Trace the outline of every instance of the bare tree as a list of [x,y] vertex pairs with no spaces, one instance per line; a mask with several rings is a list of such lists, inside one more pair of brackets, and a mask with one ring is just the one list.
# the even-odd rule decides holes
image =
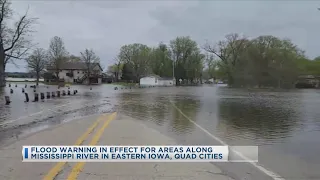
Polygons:
[[13,12],[10,6],[12,4],[7,0],[0,0],[0,6],[1,10],[0,15],[0,86],[5,86],[5,71],[6,65],[9,61],[13,62],[14,59],[22,59],[23,57],[31,47],[31,42],[28,37],[32,31],[32,25],[36,22],[36,18],[28,18],[27,12],[22,16],[14,23],[13,27],[11,27],[11,20]]
[[56,36],[51,39],[51,40],[48,52],[49,60],[50,60],[50,64],[54,70],[56,75],[57,80],[59,80],[59,73],[62,67],[63,63],[67,61],[68,52],[67,52],[63,42],[62,38]]
[[[92,49],[88,50],[90,49],[85,49],[84,52],[80,52],[81,56],[81,60],[85,63],[86,67],[86,73],[87,77],[89,77],[93,70],[93,68],[98,64],[96,63],[100,63],[100,59],[99,58]],[[88,84],[90,84],[90,81],[88,81]]]
[[246,50],[249,45],[250,47],[250,41],[244,37],[240,37],[239,35],[235,33],[236,34],[230,34],[226,35],[225,40],[221,41],[220,41],[215,45],[213,46],[208,43],[205,44],[203,48],[206,51],[215,55],[220,58],[222,63],[221,63],[224,67],[226,71],[228,78],[229,83],[233,83],[233,77],[234,69],[243,54]]
[[40,84],[39,83],[40,74],[45,68],[47,61],[47,54],[45,50],[41,48],[37,48],[39,49],[34,50],[32,54],[26,59],[27,63],[27,66],[30,71],[36,73],[36,85]]

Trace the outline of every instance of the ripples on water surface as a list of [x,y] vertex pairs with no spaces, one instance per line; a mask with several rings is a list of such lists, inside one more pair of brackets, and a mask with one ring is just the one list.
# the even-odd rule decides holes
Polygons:
[[320,90],[301,90],[281,91],[251,90],[219,88],[213,86],[193,87],[183,87],[153,88],[125,90],[114,90],[112,85],[95,86],[91,92],[87,86],[76,86],[79,90],[79,96],[64,98],[43,103],[30,103],[26,105],[16,94],[21,94],[21,86],[15,91],[14,95],[10,95],[7,87],[0,92],[1,96],[8,93],[14,102],[9,106],[5,106],[3,100],[0,101],[1,121],[17,118],[24,114],[29,114],[69,102],[75,104],[71,107],[60,109],[62,116],[56,116],[57,112],[48,113],[46,117],[38,117],[43,119],[50,118],[44,122],[59,122],[67,117],[76,117],[95,113],[108,112],[115,109],[119,112],[133,117],[176,139],[181,144],[203,144],[208,145],[214,143],[211,138],[182,115],[179,110],[202,127],[231,145],[260,145],[260,151],[259,162],[286,177],[295,177],[295,179],[320,179],[320,159],[318,155],[320,151]]
[[230,145],[259,145],[260,149],[259,162],[283,176],[287,179],[320,179],[320,159],[318,155],[320,151],[320,95],[319,90],[302,90],[280,91],[254,90],[247,90],[223,88],[209,87],[180,87],[168,88],[144,89],[139,92],[121,93],[117,95],[120,103],[120,111],[143,121],[151,122],[149,126],[153,126],[164,133],[176,138],[180,142],[186,144],[212,144],[214,141],[181,114],[178,110],[174,108],[170,101],[192,120],[204,128]]

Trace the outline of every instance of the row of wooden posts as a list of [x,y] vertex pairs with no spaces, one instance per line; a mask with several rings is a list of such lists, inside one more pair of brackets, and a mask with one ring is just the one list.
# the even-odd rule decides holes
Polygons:
[[[34,88],[35,90],[36,86],[37,85],[31,85],[30,88]],[[26,83],[24,88],[27,88],[27,84]],[[11,84],[9,84],[8,87],[11,87]],[[18,87],[16,83],[15,87]],[[60,86],[58,86],[58,89],[60,89]],[[89,89],[92,90],[92,87]],[[49,86],[46,87],[49,88]],[[70,89],[70,87],[67,88]]]
[[[61,97],[61,94],[63,95],[62,96],[66,96],[67,95],[71,95],[71,91],[69,89],[67,92],[64,90],[61,91],[63,92],[59,91],[47,92],[46,94],[46,98],[48,99],[58,97],[58,98]],[[27,94],[24,90],[24,88],[22,88],[22,93],[26,94],[25,95],[25,101],[23,102],[29,102],[29,97],[28,92]],[[39,93],[34,93],[34,98],[33,102],[38,102],[39,100]],[[12,102],[11,101],[9,96],[5,96],[6,105],[8,105]],[[40,99],[43,100],[45,99],[45,93],[41,92],[40,95]],[[77,90],[73,90],[73,95],[75,95],[79,92]],[[13,93],[13,91],[11,88],[11,93]]]

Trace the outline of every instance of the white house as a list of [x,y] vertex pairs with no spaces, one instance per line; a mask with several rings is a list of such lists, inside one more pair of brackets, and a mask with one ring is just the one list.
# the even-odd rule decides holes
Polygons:
[[[103,69],[101,67],[99,63],[93,63],[91,66],[90,74],[88,76],[87,71],[87,66],[85,63],[81,62],[67,62],[63,64],[62,64],[60,69],[59,72],[59,79],[67,83],[71,83],[88,84],[89,81],[91,85],[92,84],[101,84],[102,82],[102,73]],[[56,77],[56,72],[55,68],[51,67],[47,67],[47,71],[53,73]]]
[[140,85],[143,86],[174,86],[174,82],[173,78],[165,78],[155,75],[149,75],[151,76],[147,76],[140,79]]

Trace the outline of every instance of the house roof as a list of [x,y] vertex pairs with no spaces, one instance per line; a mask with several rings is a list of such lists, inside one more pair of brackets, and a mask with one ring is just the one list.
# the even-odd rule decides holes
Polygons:
[[[61,69],[66,70],[86,70],[87,68],[87,67],[86,63],[82,62],[66,62],[61,65]],[[92,63],[93,66],[99,66],[100,69],[103,70],[100,65],[99,63]],[[49,66],[48,65],[47,70],[54,70],[55,68],[51,66]]]

